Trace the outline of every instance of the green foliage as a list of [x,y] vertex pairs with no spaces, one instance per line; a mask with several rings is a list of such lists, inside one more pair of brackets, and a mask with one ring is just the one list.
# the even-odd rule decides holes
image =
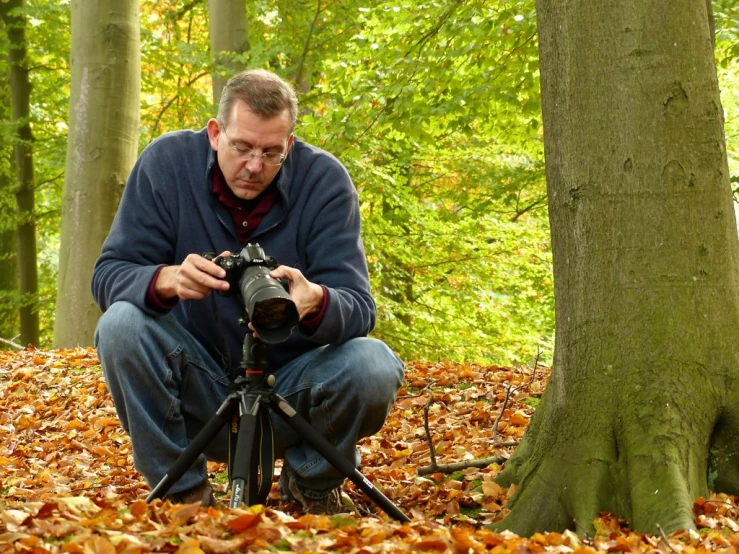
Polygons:
[[553,328],[553,309],[539,118],[538,81],[533,3],[510,2],[491,7],[482,2],[449,2],[417,3],[412,11],[399,2],[387,2],[358,10],[362,30],[351,37],[340,58],[323,60],[323,77],[302,101],[311,111],[303,117],[300,131],[306,138],[337,154],[350,170],[361,195],[366,250],[380,313],[376,333],[406,358],[469,359],[507,363],[530,358],[539,346],[549,347]]
[[[530,362],[542,347],[545,363],[551,354],[554,322],[553,293],[542,140],[534,0],[442,0],[343,2],[328,4],[314,0],[261,0],[248,4],[249,50],[238,57],[248,66],[273,69],[295,84],[302,104],[298,135],[338,156],[347,167],[360,193],[365,245],[378,307],[378,323],[375,333],[406,359],[446,359],[501,363]],[[69,90],[69,2],[29,0],[25,9],[30,19],[28,62],[34,87],[32,119],[36,163],[40,277],[39,305],[45,329],[52,330]],[[182,128],[201,128],[216,111],[212,104],[207,4],[204,0],[141,0],[142,88],[140,149],[164,132]],[[731,173],[739,178],[736,144],[739,99],[736,59],[739,55],[739,27],[735,0],[714,1],[717,33],[716,52],[727,119],[727,143]],[[3,209],[0,228],[12,228],[16,220]],[[1,187],[0,202],[13,202],[8,187]],[[10,171],[7,159],[0,155],[0,172]],[[0,136],[8,137],[8,125],[1,126]]]
[[713,7],[716,31],[716,43],[715,47],[718,73],[721,89],[721,98],[725,116],[725,132],[727,144],[727,154],[732,185],[736,201],[738,196],[737,192],[739,180],[739,45],[739,7],[736,0],[719,0],[713,2]]
[[194,2],[141,0],[141,67],[142,73],[140,150],[164,132],[184,128],[202,128],[213,113],[211,90],[207,12],[207,2]]

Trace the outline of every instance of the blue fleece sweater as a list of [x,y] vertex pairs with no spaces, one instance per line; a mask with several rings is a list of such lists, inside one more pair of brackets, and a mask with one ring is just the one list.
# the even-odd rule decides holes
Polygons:
[[[274,181],[280,197],[251,236],[250,243],[258,243],[268,256],[274,256],[280,264],[299,268],[308,280],[325,286],[328,292],[327,310],[318,328],[311,335],[298,326],[287,341],[269,346],[270,369],[274,371],[293,358],[320,345],[341,343],[355,337],[365,336],[373,329],[376,318],[375,304],[370,292],[367,266],[360,234],[360,217],[357,191],[344,167],[331,155],[296,138],[289,154]],[[178,265],[191,253],[241,251],[228,209],[210,192],[212,173],[216,159],[205,131],[181,131],[165,134],[151,143],[140,156],[131,172],[116,217],[95,266],[92,281],[93,296],[103,312],[116,301],[129,301],[156,318],[162,315],[146,304],[147,289],[156,270],[163,265]],[[246,330],[236,323],[244,313],[243,299],[236,297],[223,297],[214,293],[202,301],[179,300],[171,313],[209,351],[216,361],[225,363],[230,358],[232,368],[240,363]]]

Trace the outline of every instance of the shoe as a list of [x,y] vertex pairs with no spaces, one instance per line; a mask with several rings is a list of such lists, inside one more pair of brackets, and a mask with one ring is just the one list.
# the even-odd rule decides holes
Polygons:
[[217,503],[213,494],[213,489],[207,478],[200,485],[177,493],[171,494],[166,497],[172,504],[191,504],[199,501],[202,507],[216,507]]
[[278,488],[283,498],[287,501],[296,503],[300,505],[303,513],[310,514],[317,514],[334,515],[345,511],[342,503],[339,488],[332,489],[328,494],[320,498],[315,498],[304,495],[298,488],[295,483],[290,477],[287,470],[283,467],[278,485]]

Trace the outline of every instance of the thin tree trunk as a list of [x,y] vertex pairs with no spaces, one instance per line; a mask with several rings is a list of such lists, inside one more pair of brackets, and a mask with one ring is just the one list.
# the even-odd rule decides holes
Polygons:
[[726,156],[722,113],[705,0],[619,0],[612,2],[537,0],[546,167],[553,252],[556,308],[556,343],[552,379],[523,440],[499,477],[499,482],[520,484],[509,504],[512,513],[497,526],[527,536],[535,531],[592,530],[592,522],[602,510],[624,517],[636,531],[653,533],[694,527],[692,503],[711,489],[736,494],[739,490],[739,251]]
[[[19,316],[18,311],[18,279],[17,256],[17,221],[12,193],[13,180],[10,168],[14,167],[12,151],[13,150],[7,135],[3,134],[0,138],[0,156],[7,161],[0,164],[4,168],[0,172],[0,213],[4,215],[0,221],[0,337],[11,340],[17,338]],[[0,119],[7,121],[11,119],[10,103],[10,92],[8,82],[0,83]],[[0,59],[0,74],[7,74],[8,69],[6,62]],[[7,40],[3,38],[0,47],[7,50]],[[4,343],[0,343],[0,349],[8,349],[13,347]],[[5,167],[9,168],[6,173]]]
[[56,346],[92,345],[94,330],[100,313],[90,293],[90,282],[93,268],[118,206],[122,191],[138,151],[140,78],[140,38],[138,14],[139,0],[73,0],[72,5],[71,88],[69,138],[67,150],[63,201],[61,243],[54,342]]
[[235,55],[243,54],[249,50],[246,20],[246,0],[209,0],[210,38],[211,53],[214,65],[212,76],[214,104],[218,104],[223,89],[228,79],[245,68],[244,62],[233,59]]
[[[12,216],[6,215],[0,223],[0,338],[11,340],[16,339],[18,324],[18,270],[16,260],[17,245],[15,209],[10,203],[6,205],[4,192],[11,188],[11,180],[8,175],[0,174],[0,190],[3,198],[0,202],[3,214],[12,214]],[[0,350],[10,348],[7,344],[0,343]]]
[[26,18],[17,11],[24,6],[24,0],[8,0],[0,4],[0,14],[3,18],[7,30],[9,47],[8,54],[12,120],[17,127],[14,151],[17,176],[15,192],[18,217],[17,237],[18,245],[19,292],[21,296],[20,319],[21,343],[39,345],[39,319],[36,307],[38,288],[33,161],[33,139],[29,120],[31,84],[25,58],[27,47],[25,35]]

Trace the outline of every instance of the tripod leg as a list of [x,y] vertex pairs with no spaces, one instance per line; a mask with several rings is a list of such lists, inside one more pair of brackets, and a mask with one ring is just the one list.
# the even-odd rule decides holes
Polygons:
[[273,393],[270,397],[270,405],[304,440],[310,444],[330,463],[346,477],[353,482],[364,492],[382,509],[389,515],[400,522],[410,522],[411,520],[365,477],[355,468],[353,464],[340,454],[332,444],[321,435],[303,418],[290,405],[287,401],[278,395]]
[[229,395],[224,401],[214,416],[196,436],[175,461],[166,474],[154,488],[146,500],[150,502],[157,498],[162,498],[192,465],[228,421],[238,399],[233,395]]
[[251,497],[252,485],[247,490],[247,485],[253,483],[254,479],[249,479],[255,472],[252,466],[252,456],[256,445],[258,416],[260,407],[259,398],[246,395],[241,398],[239,406],[239,416],[238,431],[234,455],[230,461],[231,473],[231,496],[229,504],[229,508],[237,508],[243,504],[250,505],[253,499]]

